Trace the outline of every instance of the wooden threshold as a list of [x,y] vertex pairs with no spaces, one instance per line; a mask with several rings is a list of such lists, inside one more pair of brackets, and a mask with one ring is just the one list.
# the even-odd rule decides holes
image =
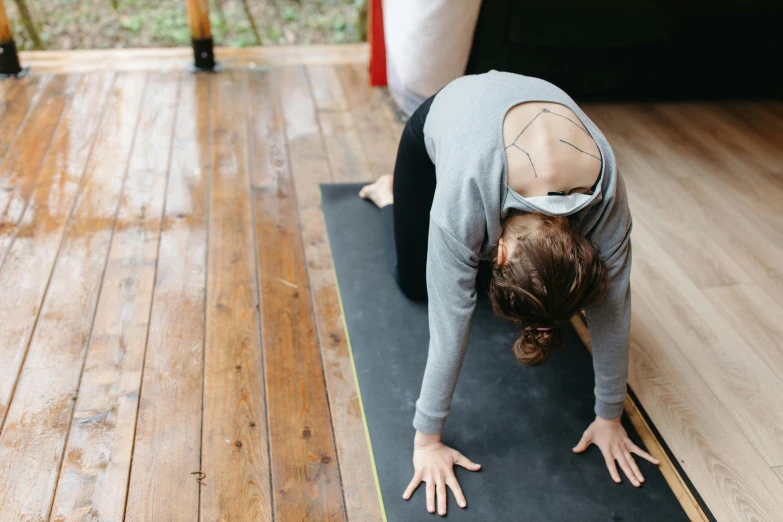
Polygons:
[[[25,66],[29,66],[32,74],[51,72],[79,72],[95,70],[113,70],[117,71],[186,69],[193,63],[193,50],[187,46],[176,48],[142,48],[86,50],[28,51],[20,52],[20,59]],[[356,44],[297,46],[265,46],[238,48],[216,47],[215,58],[223,68],[246,66],[325,64],[333,65],[359,63],[366,63],[368,59],[368,46],[364,43]]]

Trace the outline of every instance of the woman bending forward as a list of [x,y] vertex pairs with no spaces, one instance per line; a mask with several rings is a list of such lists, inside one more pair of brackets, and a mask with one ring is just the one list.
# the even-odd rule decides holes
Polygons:
[[630,440],[620,421],[626,393],[630,320],[631,220],[625,189],[612,149],[603,134],[566,93],[542,79],[493,71],[456,79],[424,103],[408,121],[401,138],[393,177],[386,175],[359,193],[380,207],[394,275],[403,293],[411,299],[428,299],[430,340],[427,363],[414,419],[414,477],[402,496],[407,499],[424,480],[428,512],[446,514],[446,485],[451,489],[461,508],[467,504],[452,468],[455,464],[474,471],[481,467],[440,441],[468,341],[470,320],[476,303],[476,278],[480,259],[493,264],[489,295],[495,315],[522,325],[521,337],[513,345],[514,356],[524,365],[544,364],[562,343],[560,328],[584,308],[590,325],[595,376],[595,418],[572,451],[581,453],[592,443],[600,448],[613,481],[620,482],[619,467],[636,487],[644,480],[631,454],[659,463]]

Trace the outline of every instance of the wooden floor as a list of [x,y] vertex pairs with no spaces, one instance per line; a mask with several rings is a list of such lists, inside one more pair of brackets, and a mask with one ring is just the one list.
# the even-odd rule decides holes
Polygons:
[[[191,75],[181,70],[183,57],[137,53],[24,55],[34,73],[24,80],[0,82],[0,520],[202,521],[225,520],[382,520],[319,202],[318,183],[368,180],[391,171],[401,127],[384,90],[368,88],[364,46],[295,51],[270,49],[224,53],[227,69],[216,75]],[[704,500],[719,521],[783,521],[783,107],[779,104],[729,103],[706,105],[587,105],[585,109],[612,141],[629,190],[635,218],[631,387]]]

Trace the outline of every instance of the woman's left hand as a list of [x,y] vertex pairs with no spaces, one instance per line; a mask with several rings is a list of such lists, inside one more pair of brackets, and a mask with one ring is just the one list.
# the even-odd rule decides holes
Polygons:
[[616,461],[634,486],[639,487],[645,480],[634,460],[632,453],[637,455],[658,466],[659,461],[633,443],[628,436],[626,431],[620,422],[620,418],[614,419],[604,419],[597,416],[584,433],[577,446],[572,449],[576,453],[580,453],[586,450],[592,443],[599,447],[604,457],[607,467],[612,478],[616,483],[620,483],[621,479],[614,461]]

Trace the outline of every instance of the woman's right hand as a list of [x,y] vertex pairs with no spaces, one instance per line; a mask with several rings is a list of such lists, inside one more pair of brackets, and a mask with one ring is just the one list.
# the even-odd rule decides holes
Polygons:
[[437,498],[438,513],[442,516],[446,514],[447,497],[446,486],[451,489],[460,507],[465,508],[467,504],[464,496],[453,470],[454,464],[459,465],[471,471],[477,471],[481,468],[480,464],[475,464],[459,452],[443,444],[439,434],[427,434],[417,431],[415,436],[413,462],[415,475],[402,496],[407,501],[422,481],[426,483],[426,497],[427,509],[430,513],[434,513]]

